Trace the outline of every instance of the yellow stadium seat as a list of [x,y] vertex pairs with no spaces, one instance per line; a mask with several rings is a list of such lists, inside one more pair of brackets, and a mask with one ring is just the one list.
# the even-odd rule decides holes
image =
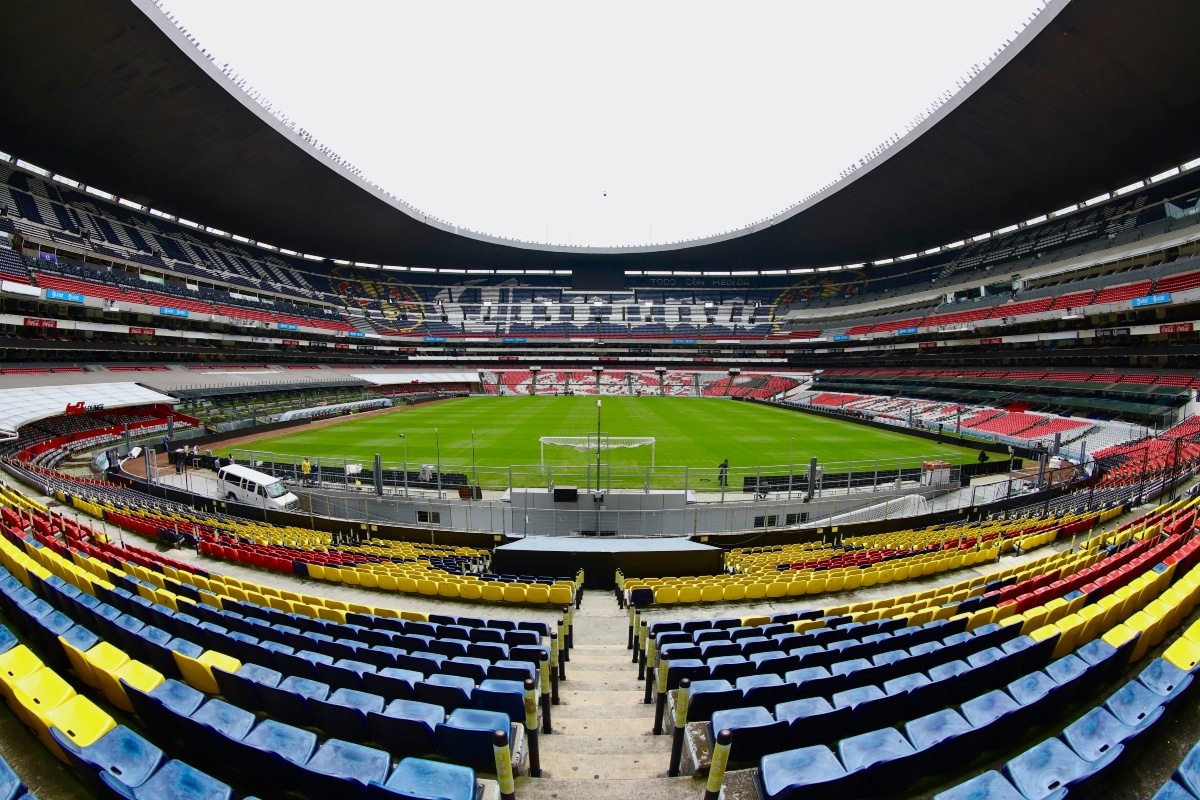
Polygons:
[[[343,570],[335,567],[325,566],[324,569],[324,580],[332,582],[342,582],[343,578],[342,577]],[[349,571],[348,569],[344,571]]]
[[379,585],[379,575],[376,573],[363,571],[358,573],[359,584],[367,588],[377,588]]
[[53,727],[72,740],[78,748],[84,748],[94,743],[105,734],[116,726],[114,719],[83,695],[76,694],[55,708],[44,713],[39,711],[33,715],[37,723],[33,726],[39,738],[48,749],[58,758],[65,763],[70,763],[65,754],[49,734],[49,729]]
[[513,603],[522,603],[526,601],[526,591],[527,587],[523,584],[517,583],[503,584],[503,601]]
[[417,582],[417,590],[420,594],[430,596],[436,596],[438,593],[438,582],[430,579],[419,579]]
[[267,600],[270,608],[286,613],[293,613],[293,604],[282,597],[268,597]]
[[404,593],[416,593],[418,590],[418,583],[414,578],[407,576],[401,576],[397,578],[397,590]]
[[1200,662],[1200,645],[1187,637],[1179,637],[1163,654],[1163,658],[1176,667],[1187,672],[1194,672]]
[[172,651],[172,655],[185,681],[195,688],[209,694],[219,694],[220,692],[211,670],[215,667],[230,673],[235,673],[241,666],[241,662],[234,658],[208,649],[197,658],[192,658],[177,651]]
[[164,681],[163,675],[151,667],[136,660],[132,660],[123,665],[115,672],[111,672],[93,667],[94,672],[105,696],[113,706],[131,713],[135,711],[121,683],[123,681],[135,689],[148,693]]
[[482,588],[482,599],[487,602],[503,602],[505,594],[505,584],[493,582],[487,582]]
[[704,602],[715,602],[723,600],[724,596],[724,587],[719,584],[707,584],[701,590],[701,600]]
[[44,667],[42,663],[25,645],[18,645],[0,655],[0,689],[8,699],[12,699],[12,686]]
[[545,584],[530,584],[526,591],[526,602],[534,604],[546,604],[550,602],[550,595],[551,587]]
[[153,602],[157,603],[166,607],[173,611],[179,612],[178,603],[174,594],[165,590],[156,590],[154,594]]
[[928,608],[915,612],[909,620],[909,626],[918,626],[923,625],[932,620],[933,614],[933,610]]
[[[556,585],[551,587],[549,591],[548,602],[554,605],[570,605],[573,601],[573,589],[569,586]],[[683,594],[685,590],[681,589],[680,602],[695,602],[699,600],[699,591],[696,589],[696,596],[694,600],[683,600]]]
[[[114,672],[119,669],[130,661],[126,653],[105,641],[101,641],[82,654],[87,666],[87,683],[98,689],[103,689],[96,671],[103,670]],[[84,679],[84,675],[80,675],[80,679]]]
[[398,580],[396,576],[387,574],[379,574],[377,580],[378,584],[378,588],[385,590],[394,591],[398,590]]
[[1061,598],[1053,598],[1044,604],[1047,613],[1046,624],[1052,624],[1056,622],[1067,614],[1067,602]]
[[1084,594],[1079,594],[1081,595],[1067,602],[1067,615],[1074,614],[1087,603],[1088,597]]
[[34,672],[12,685],[12,709],[27,726],[36,727],[32,714],[38,711],[44,713],[60,705],[75,694],[74,689],[52,669],[42,668]]
[[339,609],[320,606],[316,608],[317,614],[317,618],[341,624],[345,624],[346,621],[345,612]]
[[1088,622],[1077,614],[1069,614],[1054,624],[1061,632],[1052,658],[1058,659],[1072,652],[1079,642],[1080,635]]
[[812,575],[807,581],[807,586],[806,590],[807,594],[818,594],[825,591],[827,581],[825,577],[818,575]]
[[348,585],[361,585],[360,574],[358,570],[344,567],[340,571],[340,575],[342,582]]
[[825,592],[835,592],[840,591],[844,588],[845,579],[844,575],[833,575],[826,578],[824,589]]
[[654,590],[654,602],[657,604],[673,604],[679,601],[679,592],[677,588],[673,586],[661,586]]
[[376,607],[373,612],[376,616],[394,619],[400,619],[400,612],[396,609],[380,607]]
[[482,599],[482,586],[486,584],[472,582],[468,582],[461,585],[459,590],[461,598],[467,600],[478,600]]
[[1022,621],[1021,635],[1029,635],[1032,631],[1044,626],[1048,612],[1044,607],[1040,606],[1029,609],[1019,616]]
[[766,597],[773,599],[784,597],[787,595],[788,583],[781,581],[774,581],[767,584],[766,591]]
[[[1101,637],[1103,641],[1120,650],[1120,648],[1139,635],[1138,631],[1131,628],[1124,624],[1118,624],[1108,631]],[[1130,661],[1135,660],[1131,657]]]
[[353,603],[345,603],[345,611],[348,613],[354,613],[370,615],[374,613],[374,609],[371,607],[363,604]]
[[735,583],[724,587],[722,599],[725,601],[737,601],[744,600],[746,596],[746,585]]
[[766,597],[767,583],[755,581],[745,586],[744,600],[760,600]]
[[1051,624],[1047,624],[1029,634],[1030,638],[1037,642],[1053,639],[1057,639],[1062,636],[1062,631],[1055,625]]

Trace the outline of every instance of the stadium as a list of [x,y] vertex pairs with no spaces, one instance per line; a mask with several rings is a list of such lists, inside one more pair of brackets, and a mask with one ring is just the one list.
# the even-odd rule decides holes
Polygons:
[[1199,619],[1200,212],[1200,91],[1188,63],[1200,10],[1182,0],[1054,0],[955,92],[825,187],[774,216],[722,234],[665,244],[591,247],[517,241],[449,224],[395,198],[239,86],[152,0],[14,0],[0,9],[9,40],[0,146],[0,796],[56,798],[620,798],[792,800],[815,798],[1200,798]]

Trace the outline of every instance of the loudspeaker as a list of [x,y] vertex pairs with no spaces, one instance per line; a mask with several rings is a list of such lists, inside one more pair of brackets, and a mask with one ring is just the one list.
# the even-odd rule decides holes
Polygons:
[[577,502],[578,496],[578,491],[577,487],[555,487],[553,491],[554,498],[554,502]]

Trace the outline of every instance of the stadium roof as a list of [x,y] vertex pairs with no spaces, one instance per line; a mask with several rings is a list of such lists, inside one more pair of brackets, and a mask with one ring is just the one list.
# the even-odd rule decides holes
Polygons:
[[6,43],[5,80],[0,83],[0,149],[106,191],[201,223],[300,252],[369,263],[448,268],[613,270],[774,269],[849,264],[894,257],[976,236],[1095,196],[1200,156],[1193,132],[1200,123],[1200,84],[1192,76],[1193,33],[1200,28],[1200,5],[1186,0],[1055,0],[985,70],[906,138],[835,187],[753,229],[676,245],[617,248],[587,248],[540,245],[464,233],[392,200],[318,154],[234,86],[149,0],[11,0],[0,5],[0,27],[14,33]]
[[76,403],[113,409],[145,405],[164,404],[174,405],[177,401],[171,397],[135,383],[102,383],[5,389],[0,391],[0,431],[15,431],[22,426],[38,420],[63,414],[68,405]]

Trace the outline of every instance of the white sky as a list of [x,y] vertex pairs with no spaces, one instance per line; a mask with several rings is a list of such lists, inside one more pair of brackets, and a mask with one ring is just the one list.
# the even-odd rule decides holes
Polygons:
[[476,231],[533,241],[596,246],[665,242],[721,233],[773,215],[822,186],[906,124],[975,64],[981,65],[1044,4],[1039,0],[855,0],[719,3],[696,1],[496,2],[369,0],[164,0],[164,5],[221,65],[228,63],[277,108],[362,170],[364,176],[420,210]]

